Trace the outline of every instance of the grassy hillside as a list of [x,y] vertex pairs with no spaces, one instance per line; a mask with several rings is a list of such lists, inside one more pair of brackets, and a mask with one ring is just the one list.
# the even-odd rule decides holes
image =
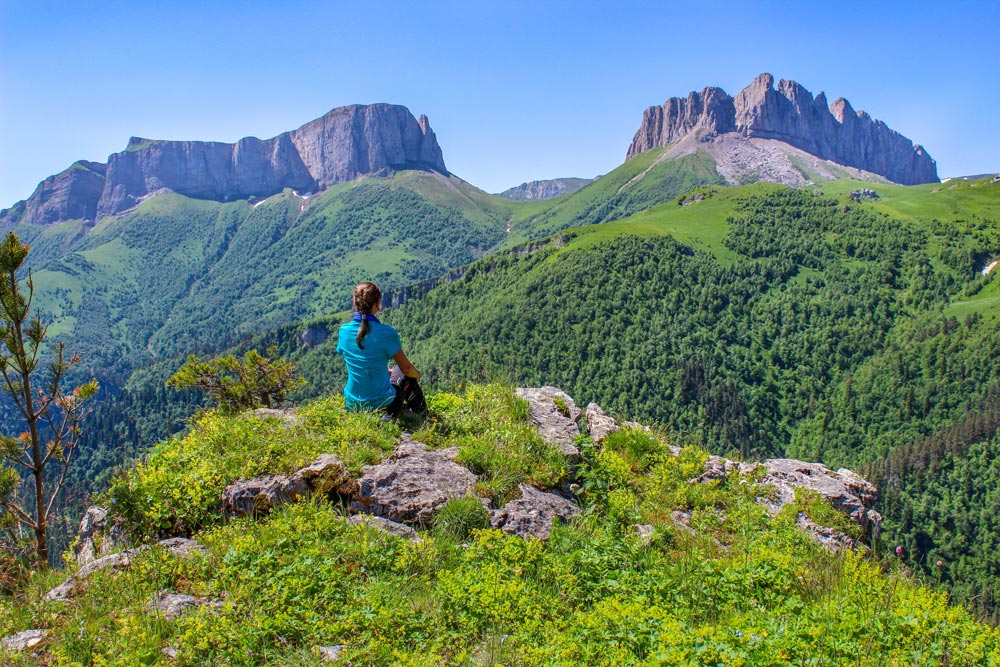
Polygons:
[[[4,658],[8,665],[321,665],[317,646],[339,647],[339,664],[364,665],[762,665],[1000,665],[1000,634],[913,580],[892,556],[827,551],[794,525],[799,512],[849,531],[845,518],[808,493],[774,517],[755,501],[767,489],[733,476],[702,485],[687,481],[701,471],[707,454],[692,446],[673,456],[674,436],[626,429],[597,446],[581,438],[583,460],[574,473],[553,459],[528,422],[526,405],[501,386],[469,386],[460,394],[439,393],[430,397],[431,419],[412,435],[436,448],[458,446],[458,458],[490,479],[524,480],[544,488],[573,480],[583,512],[577,520],[554,528],[549,541],[527,540],[483,527],[480,501],[461,498],[444,505],[415,542],[345,521],[344,509],[325,497],[299,502],[257,519],[224,520],[215,512],[218,490],[238,476],[292,471],[321,452],[339,453],[353,471],[390,453],[401,431],[371,415],[346,414],[338,398],[325,398],[298,409],[304,421],[289,428],[277,420],[204,414],[185,436],[161,443],[142,464],[123,473],[107,497],[136,537],[181,531],[205,545],[208,552],[181,559],[159,547],[140,552],[126,570],[98,572],[76,586],[71,603],[45,602],[44,593],[73,572],[16,577],[0,601],[0,636],[36,627],[50,632],[37,648]],[[169,618],[151,609],[151,601],[163,593],[184,593],[217,603]],[[639,539],[634,523],[653,526],[652,539]],[[673,522],[674,510],[688,514],[690,528]],[[479,495],[496,502],[495,489],[476,487]]]
[[626,217],[672,199],[681,193],[699,185],[724,183],[723,178],[716,173],[714,161],[704,152],[669,160],[659,160],[666,149],[657,149],[636,156],[608,174],[573,193],[549,200],[522,203],[514,211],[506,246],[510,247],[522,242],[546,236],[562,229],[606,222]]
[[286,323],[340,310],[348,304],[350,289],[360,277],[374,278],[389,288],[436,276],[479,257],[502,240],[511,203],[484,194],[459,179],[422,171],[406,171],[389,178],[365,179],[334,187],[309,199],[288,191],[259,202],[241,201],[226,203],[192,199],[171,193],[157,195],[123,216],[103,219],[90,229],[73,222],[47,227],[18,226],[13,230],[31,244],[37,304],[54,337],[72,341],[72,346],[84,354],[84,363],[110,386],[122,386],[132,369],[151,359],[207,348],[218,349],[242,337]]

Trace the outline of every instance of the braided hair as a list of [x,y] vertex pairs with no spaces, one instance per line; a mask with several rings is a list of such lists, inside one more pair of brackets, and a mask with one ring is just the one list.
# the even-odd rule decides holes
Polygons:
[[353,294],[353,304],[356,311],[363,316],[357,336],[356,341],[359,348],[363,349],[362,341],[369,331],[370,326],[367,315],[374,315],[373,311],[379,303],[381,299],[381,293],[380,289],[376,284],[369,282],[361,282],[355,288]]

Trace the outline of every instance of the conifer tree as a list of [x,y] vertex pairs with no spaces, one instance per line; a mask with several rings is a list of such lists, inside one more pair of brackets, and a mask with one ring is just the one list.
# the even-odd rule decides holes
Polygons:
[[[97,391],[97,381],[92,381],[67,392],[64,387],[67,372],[80,360],[76,355],[66,359],[63,342],[54,347],[47,378],[39,378],[38,368],[47,331],[38,314],[29,317],[35,287],[30,272],[22,290],[19,274],[30,247],[21,243],[16,234],[10,233],[0,245],[0,370],[3,388],[21,414],[24,430],[18,436],[0,431],[0,520],[8,531],[10,545],[17,546],[20,542],[18,537],[24,529],[34,534],[34,549],[39,567],[48,568],[48,529],[56,498],[63,487],[80,435],[80,425],[86,403]],[[20,493],[26,486],[31,493],[24,498]],[[13,424],[4,424],[4,430],[12,428]]]

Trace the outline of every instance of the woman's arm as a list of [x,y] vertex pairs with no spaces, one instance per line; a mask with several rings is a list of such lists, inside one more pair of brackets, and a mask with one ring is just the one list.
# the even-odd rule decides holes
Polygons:
[[417,369],[408,359],[401,348],[393,357],[397,365],[406,377],[410,377],[419,381],[421,375]]

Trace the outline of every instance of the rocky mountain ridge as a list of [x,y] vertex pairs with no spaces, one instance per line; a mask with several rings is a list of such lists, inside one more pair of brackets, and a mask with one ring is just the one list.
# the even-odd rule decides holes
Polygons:
[[521,185],[510,188],[498,194],[498,196],[517,201],[534,201],[552,198],[577,191],[596,179],[572,178],[558,178],[554,179],[540,180],[522,183]]
[[360,176],[379,173],[398,165],[418,165],[447,174],[440,146],[426,116],[416,119],[403,105],[375,104],[340,107],[299,128],[264,141],[251,136],[234,143],[195,141],[163,141],[132,137],[124,151],[110,155],[106,164],[79,161],[63,172],[45,179],[29,198],[0,213],[0,222],[42,224],[78,219],[91,221],[130,209],[152,194],[166,190],[192,197],[223,201],[252,197],[267,197],[287,188],[313,192]]
[[874,173],[896,183],[911,185],[938,181],[936,163],[924,149],[863,111],[855,111],[846,99],[839,98],[829,105],[824,92],[814,96],[797,82],[781,79],[775,88],[773,75],[764,72],[733,98],[719,87],[707,87],[700,92],[692,92],[685,98],[670,98],[661,106],[648,108],[628,150],[626,159],[660,146],[666,146],[693,134],[701,141],[710,142],[721,136],[732,135],[749,140],[778,140],[824,160]]

